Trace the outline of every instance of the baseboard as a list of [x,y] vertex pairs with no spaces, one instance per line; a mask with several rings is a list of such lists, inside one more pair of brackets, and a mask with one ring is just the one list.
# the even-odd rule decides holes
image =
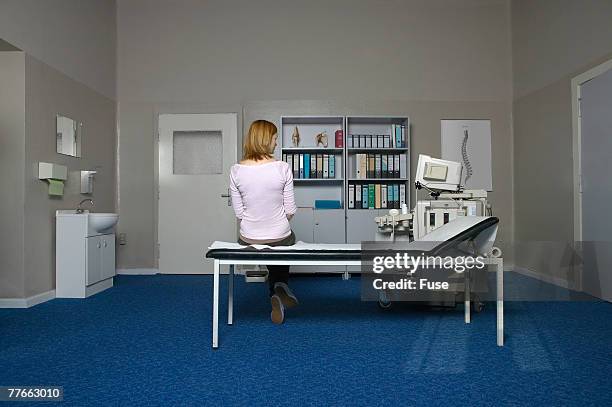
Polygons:
[[51,290],[49,291],[25,298],[16,298],[0,299],[0,308],[28,308],[45,302],[51,300],[55,298],[55,290]]
[[569,282],[566,279],[558,277],[548,275],[523,267],[515,266],[514,271],[519,274],[520,274],[554,285],[558,286],[563,288],[572,290],[576,288],[570,286]]
[[28,308],[27,302],[27,298],[18,299],[20,298],[9,298],[5,299],[0,299],[0,308]]
[[116,272],[117,275],[152,275],[159,274],[159,270],[158,269],[148,268],[130,268],[128,269],[117,269]]

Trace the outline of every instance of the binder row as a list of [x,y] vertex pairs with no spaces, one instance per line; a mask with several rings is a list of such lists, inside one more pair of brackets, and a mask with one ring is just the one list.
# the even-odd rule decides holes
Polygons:
[[384,209],[401,208],[406,202],[406,184],[386,184],[377,183],[373,184],[349,184],[348,209]]
[[391,135],[352,134],[347,135],[347,148],[405,148],[406,146],[405,126],[394,124],[391,127]]
[[[375,178],[398,178],[405,179],[407,176],[407,154],[355,154],[354,164],[354,168],[349,168],[349,174],[353,177],[358,179]],[[353,159],[349,161],[353,164]]]
[[307,153],[293,154],[283,153],[283,161],[287,162],[293,170],[293,175],[294,179],[335,178],[336,170],[335,172],[336,162],[335,156],[331,154],[311,154]]

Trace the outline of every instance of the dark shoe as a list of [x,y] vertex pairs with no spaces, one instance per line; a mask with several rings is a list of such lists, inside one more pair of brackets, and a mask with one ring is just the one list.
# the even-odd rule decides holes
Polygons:
[[286,308],[290,308],[295,306],[299,304],[298,300],[286,283],[280,282],[276,282],[274,288],[275,294],[279,297],[283,304]]
[[278,324],[282,324],[284,321],[284,307],[282,302],[278,295],[276,294],[270,297],[272,309],[271,314],[271,319],[273,323]]

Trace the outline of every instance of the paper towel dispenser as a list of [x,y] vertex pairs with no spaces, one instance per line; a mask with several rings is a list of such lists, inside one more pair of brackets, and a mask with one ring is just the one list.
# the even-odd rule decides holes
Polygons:
[[38,177],[40,180],[44,180],[48,182],[49,186],[49,190],[48,191],[49,195],[62,196],[64,188],[64,183],[67,179],[67,167],[62,165],[52,163],[40,162],[38,164]]
[[52,179],[65,181],[67,178],[67,167],[62,165],[52,163],[40,162],[38,164],[38,178],[42,180]]

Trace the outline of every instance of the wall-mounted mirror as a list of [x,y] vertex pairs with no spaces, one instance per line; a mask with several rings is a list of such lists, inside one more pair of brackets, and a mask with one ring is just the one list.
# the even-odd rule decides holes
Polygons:
[[77,157],[81,157],[81,148],[82,124],[70,118],[60,115],[56,115],[56,149],[57,153]]

